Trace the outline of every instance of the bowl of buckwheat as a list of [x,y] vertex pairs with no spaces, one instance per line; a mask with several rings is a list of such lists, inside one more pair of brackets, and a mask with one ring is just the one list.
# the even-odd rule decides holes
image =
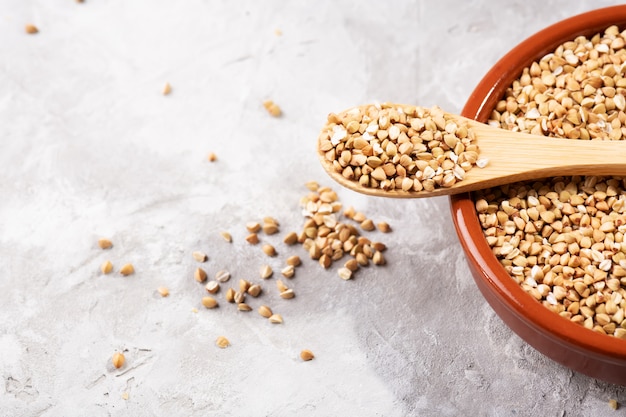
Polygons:
[[[475,280],[481,292],[494,310],[509,327],[529,344],[556,362],[589,376],[626,386],[626,178],[606,176],[564,176],[511,184],[451,197],[451,208],[456,229]],[[505,55],[483,78],[470,96],[462,112],[466,116],[499,128],[546,136],[546,142],[556,137],[574,140],[626,140],[626,5],[621,5],[588,12],[557,23],[528,38]]]

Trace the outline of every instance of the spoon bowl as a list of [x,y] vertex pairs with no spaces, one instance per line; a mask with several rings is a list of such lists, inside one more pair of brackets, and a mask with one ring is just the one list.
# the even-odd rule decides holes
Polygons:
[[[479,161],[483,167],[473,167],[452,185],[435,188],[431,191],[375,188],[361,185],[357,180],[348,178],[342,174],[342,166],[332,162],[334,158],[329,158],[324,146],[323,133],[318,141],[318,156],[323,167],[334,180],[343,186],[354,191],[373,196],[401,198],[419,198],[458,194],[520,181],[538,179],[554,176],[571,175],[626,175],[626,141],[602,140],[579,140],[549,137],[516,132],[492,127],[483,123],[457,115],[444,112],[446,120],[451,120],[473,132],[475,143],[478,147]],[[341,119],[345,116],[355,113],[357,109],[363,112],[369,105],[343,111],[334,117]],[[387,106],[402,109],[408,106],[396,104],[384,104]],[[412,153],[411,158],[417,159],[416,155]]]

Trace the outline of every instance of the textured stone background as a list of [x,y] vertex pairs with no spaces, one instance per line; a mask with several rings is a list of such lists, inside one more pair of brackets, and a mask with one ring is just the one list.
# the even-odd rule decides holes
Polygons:
[[[3,0],[0,12],[0,414],[8,416],[358,416],[579,416],[626,415],[626,408],[610,411],[608,399],[626,402],[624,389],[577,374],[546,359],[513,334],[494,314],[473,283],[452,226],[447,198],[407,201],[376,199],[337,189],[344,205],[354,205],[376,221],[389,221],[395,232],[369,235],[388,244],[388,266],[362,270],[348,283],[308,259],[290,283],[298,297],[288,301],[277,298],[273,282],[265,282],[266,294],[251,305],[268,304],[285,317],[284,325],[271,325],[255,313],[243,314],[226,305],[208,312],[198,303],[205,290],[193,280],[193,249],[209,253],[208,273],[227,267],[238,278],[257,280],[257,268],[268,261],[259,248],[246,245],[244,224],[270,214],[280,221],[283,234],[303,225],[298,203],[308,179],[336,188],[321,169],[315,155],[315,139],[327,113],[374,100],[434,105],[457,113],[476,84],[494,62],[524,38],[558,20],[614,2],[606,1],[349,1],[85,0]],[[118,268],[125,262],[133,262],[137,272],[128,278],[100,275],[98,266],[107,258]],[[287,248],[273,235],[280,256],[268,262],[278,268],[288,254],[306,255],[302,248]],[[269,97],[283,108],[283,118],[270,118],[260,103]],[[126,350],[127,366],[116,371],[108,364],[113,351]],[[115,247],[105,252],[95,246],[99,236],[111,237]],[[233,346],[222,351],[213,344],[218,335],[229,337]],[[302,348],[312,349],[317,359],[304,363],[297,357]],[[38,35],[25,35],[24,24],[31,22],[40,28]],[[226,245],[217,232],[230,230],[235,242]],[[168,299],[155,294],[160,284],[171,288]],[[159,91],[167,80],[174,89],[166,98]],[[210,150],[220,159],[212,164],[205,160]]]

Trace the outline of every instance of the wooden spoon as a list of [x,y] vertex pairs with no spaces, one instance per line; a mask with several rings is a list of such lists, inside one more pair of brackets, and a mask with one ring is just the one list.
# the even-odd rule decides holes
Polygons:
[[[430,191],[404,191],[400,189],[392,189],[388,190],[360,185],[356,179],[348,179],[333,166],[333,162],[327,158],[326,151],[321,149],[323,133],[318,140],[318,156],[324,168],[333,179],[343,186],[356,192],[375,196],[399,198],[418,198],[457,194],[525,180],[539,179],[548,177],[578,175],[605,175],[626,176],[626,141],[598,140],[576,140],[533,135],[495,128],[468,118],[444,112],[446,118],[452,119],[459,125],[465,125],[474,132],[476,143],[479,149],[479,158],[487,164],[482,168],[475,166],[465,173],[464,178],[448,188],[441,187]],[[341,118],[358,109],[364,111],[371,104],[342,112],[337,117]],[[407,107],[402,105],[386,104],[384,106]]]

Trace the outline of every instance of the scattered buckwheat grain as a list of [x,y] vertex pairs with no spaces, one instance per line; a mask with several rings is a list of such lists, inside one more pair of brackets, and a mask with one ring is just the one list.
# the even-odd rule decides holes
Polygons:
[[125,361],[125,357],[123,353],[117,352],[115,352],[112,357],[112,363],[115,368],[118,369],[124,366]]
[[229,347],[231,345],[229,341],[226,337],[222,336],[218,336],[216,340],[216,346],[222,349]]
[[204,296],[201,301],[203,306],[208,309],[212,309],[218,307],[219,305],[218,301],[214,298],[210,296]]
[[129,263],[124,265],[120,268],[120,274],[124,276],[127,276],[132,274],[135,272],[134,268],[132,264]]
[[208,257],[206,253],[199,251],[194,251],[192,254],[193,258],[198,262],[206,262],[208,259]]
[[205,270],[201,268],[197,268],[194,272],[194,279],[198,282],[202,283],[206,281],[207,279],[207,274]]
[[274,117],[280,117],[282,113],[282,111],[280,107],[271,100],[267,100],[263,102],[263,105],[270,115]]
[[225,231],[221,232],[220,233],[220,234],[225,241],[229,243],[233,242],[232,241],[232,237],[230,233]]
[[111,240],[104,238],[100,238],[98,241],[98,246],[102,249],[110,249],[113,245],[111,241]]
[[306,349],[305,349],[300,352],[300,358],[304,361],[309,361],[313,359],[314,359],[315,356],[314,355],[310,350]]
[[112,272],[113,268],[113,266],[111,262],[107,260],[108,261],[104,261],[101,265],[101,272],[104,274],[108,274]]

